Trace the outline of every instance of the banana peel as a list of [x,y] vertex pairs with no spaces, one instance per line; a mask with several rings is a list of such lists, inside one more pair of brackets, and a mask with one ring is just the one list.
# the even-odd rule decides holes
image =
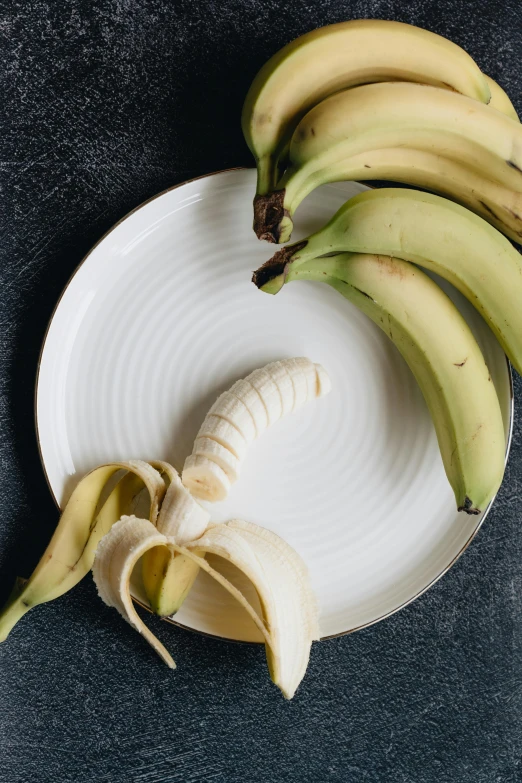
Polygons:
[[[263,636],[270,676],[288,700],[292,698],[306,671],[312,642],[320,638],[317,607],[305,565],[297,553],[276,534],[257,525],[240,520],[209,526],[201,537],[182,546],[163,534],[149,521],[132,516],[123,518],[115,524],[99,544],[93,568],[93,576],[100,596],[106,604],[115,608],[140,633],[171,668],[175,667],[174,661],[166,649],[144,624],[133,606],[129,587],[132,571],[140,557],[161,547],[188,559],[219,582],[247,611]],[[205,552],[216,555],[229,561],[243,572],[255,587],[261,607],[260,614],[240,591],[204,559]]]
[[[10,598],[0,615],[0,641],[4,641],[14,626],[31,608],[59,597],[76,585],[91,569],[98,544],[116,521],[131,508],[133,500],[145,487],[150,497],[149,519],[152,525],[156,522],[166,487],[161,475],[148,463],[138,460],[103,465],[88,473],[79,483],[71,495],[49,544],[30,578],[22,584],[18,579]],[[107,483],[121,470],[127,471],[99,508]]]

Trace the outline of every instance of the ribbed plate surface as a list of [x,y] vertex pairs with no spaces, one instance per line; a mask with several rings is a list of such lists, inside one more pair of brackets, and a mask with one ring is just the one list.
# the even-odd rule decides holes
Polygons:
[[[307,562],[320,604],[323,635],[339,634],[376,621],[416,597],[452,563],[480,525],[480,518],[457,515],[451,490],[447,484],[428,412],[408,367],[386,336],[353,306],[328,287],[309,283],[293,283],[274,298],[258,292],[250,280],[251,272],[272,254],[274,247],[257,241],[251,227],[255,176],[253,170],[233,170],[199,179],[160,195],[124,219],[92,251],[69,284],[52,319],[42,355],[37,394],[37,421],[43,461],[54,496],[62,504],[81,475],[97,464],[122,458],[167,459],[181,469],[204,415],[218,394],[240,377],[274,359],[303,355],[323,364],[332,377],[333,393],[274,425],[251,448],[240,479],[226,502],[214,506],[217,521],[240,516],[275,530],[296,548]],[[191,628],[233,639],[258,640],[257,630],[233,601],[207,577],[202,574],[175,621]],[[505,357],[483,321],[458,293],[444,285],[473,328],[485,355],[500,397],[508,440],[511,418],[510,376]],[[299,209],[294,239],[320,227],[348,197],[365,188],[359,184],[347,183],[320,188]]]

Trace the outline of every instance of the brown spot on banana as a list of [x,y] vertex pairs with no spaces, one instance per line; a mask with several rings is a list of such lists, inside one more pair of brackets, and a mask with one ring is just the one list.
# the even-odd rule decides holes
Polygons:
[[463,367],[466,364],[468,356],[462,362],[458,363],[454,363],[454,367],[455,366],[459,368]]
[[506,162],[508,166],[509,166],[517,171],[522,174],[522,168],[517,164],[513,161],[509,160],[507,161]]
[[477,515],[481,513],[480,509],[474,507],[472,500],[466,495],[463,505],[458,507],[458,512],[463,511],[470,515]]

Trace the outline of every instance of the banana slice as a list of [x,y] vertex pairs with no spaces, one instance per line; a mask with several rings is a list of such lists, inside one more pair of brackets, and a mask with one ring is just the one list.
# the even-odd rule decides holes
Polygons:
[[198,437],[194,444],[193,451],[193,455],[205,457],[215,463],[225,472],[231,483],[236,482],[239,476],[240,464],[239,460],[231,451],[214,440],[203,437]]
[[227,475],[221,467],[206,457],[193,454],[186,459],[182,475],[182,480],[185,487],[196,497],[205,500],[213,502],[224,500],[230,491],[231,483]]
[[[120,517],[131,510],[136,497],[145,487],[150,497],[149,517],[152,524],[156,522],[160,504],[166,489],[165,483],[160,474],[148,463],[136,460],[117,462],[101,466],[86,475],[79,483],[71,495],[49,544],[30,578],[21,587],[19,581],[0,615],[0,642],[5,639],[13,627],[30,608],[59,597],[76,585],[91,568],[97,546],[100,540]],[[120,470],[128,471],[103,501],[108,484]]]
[[331,380],[329,376],[322,365],[315,363],[316,377],[316,396],[321,397],[325,396],[331,392],[332,387]]
[[308,383],[307,378],[296,358],[284,360],[285,366],[289,373],[294,386],[294,411],[297,410],[305,404],[308,400]]
[[198,433],[197,438],[210,438],[228,449],[238,460],[242,460],[246,455],[248,443],[239,430],[227,420],[212,414],[208,414],[205,419]]
[[[250,615],[263,636],[271,678],[288,700],[292,698],[306,671],[312,642],[319,638],[318,613],[305,564],[293,549],[274,533],[256,525],[239,520],[209,527],[203,536],[183,547],[163,536],[149,521],[125,516],[111,530],[99,545],[93,569],[93,576],[101,598],[110,606],[114,606],[134,628],[139,631],[170,667],[174,669],[174,662],[165,648],[140,619],[132,604],[129,587],[132,570],[140,557],[152,548],[162,547],[187,558],[206,571],[235,597]],[[199,552],[208,552],[229,560],[249,578],[258,593],[262,610],[261,616],[241,592],[200,556]]]
[[256,429],[257,437],[266,429],[269,423],[267,408],[260,394],[252,385],[249,381],[249,375],[247,379],[243,379],[238,381],[231,387],[230,392],[243,402],[250,412],[254,421]]
[[306,379],[307,387],[307,402],[316,398],[317,394],[317,374],[315,365],[310,360],[305,357],[296,357],[295,360],[296,364],[301,370]]
[[[186,460],[182,481],[193,494],[200,498],[211,501],[224,499],[233,483],[237,480],[249,440],[245,432],[244,422],[253,423],[258,436],[270,424],[274,423],[286,413],[296,410],[307,402],[328,393],[331,388],[330,380],[324,368],[304,357],[298,357],[270,363],[265,367],[256,370],[244,379],[238,381],[231,387],[230,392],[221,395],[211,409],[198,433],[191,456]],[[231,402],[231,398],[236,399],[237,405]]]
[[264,403],[267,414],[269,426],[274,423],[282,416],[283,411],[282,396],[267,367],[257,369],[248,376],[248,381],[256,390]]
[[123,516],[100,542],[97,549],[92,571],[94,580],[100,597],[108,606],[116,608],[126,621],[144,637],[170,668],[175,668],[174,661],[166,649],[152,633],[138,615],[134,607],[130,593],[130,579],[133,569],[140,557],[153,548],[166,545],[167,539],[149,521],[132,516]]
[[280,392],[282,403],[282,417],[293,411],[295,399],[294,385],[287,369],[284,361],[276,361],[267,365],[265,369],[270,375]]
[[248,443],[252,442],[257,436],[256,426],[252,415],[244,402],[240,400],[228,390],[218,398],[211,408],[208,415],[214,415],[222,418],[236,427]]

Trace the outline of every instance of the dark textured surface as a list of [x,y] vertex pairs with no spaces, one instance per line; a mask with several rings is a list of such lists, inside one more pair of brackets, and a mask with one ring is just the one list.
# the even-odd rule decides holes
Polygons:
[[[335,781],[346,783],[509,783],[522,780],[522,430],[518,414],[510,464],[498,501],[474,544],[443,580],[413,605],[376,627],[314,647],[309,672],[294,702],[285,702],[266,676],[263,649],[217,642],[151,622],[178,662],[177,673],[169,672],[137,635],[98,600],[90,577],[66,597],[29,614],[0,648],[0,783],[111,783]],[[38,461],[32,420],[34,375],[39,348],[53,305],[70,274],[94,241],[131,208],[169,185],[219,168],[251,164],[238,124],[242,98],[255,71],[282,44],[317,25],[359,16],[375,16],[412,22],[444,34],[467,48],[483,69],[503,84],[522,113],[522,7],[519,0],[351,0],[221,0],[73,0],[59,3],[40,0],[7,0],[0,12],[2,47],[0,82],[1,259],[0,274],[0,502],[0,564],[2,600],[15,573],[29,573],[57,521]],[[517,379],[516,390],[522,400],[522,383]]]

